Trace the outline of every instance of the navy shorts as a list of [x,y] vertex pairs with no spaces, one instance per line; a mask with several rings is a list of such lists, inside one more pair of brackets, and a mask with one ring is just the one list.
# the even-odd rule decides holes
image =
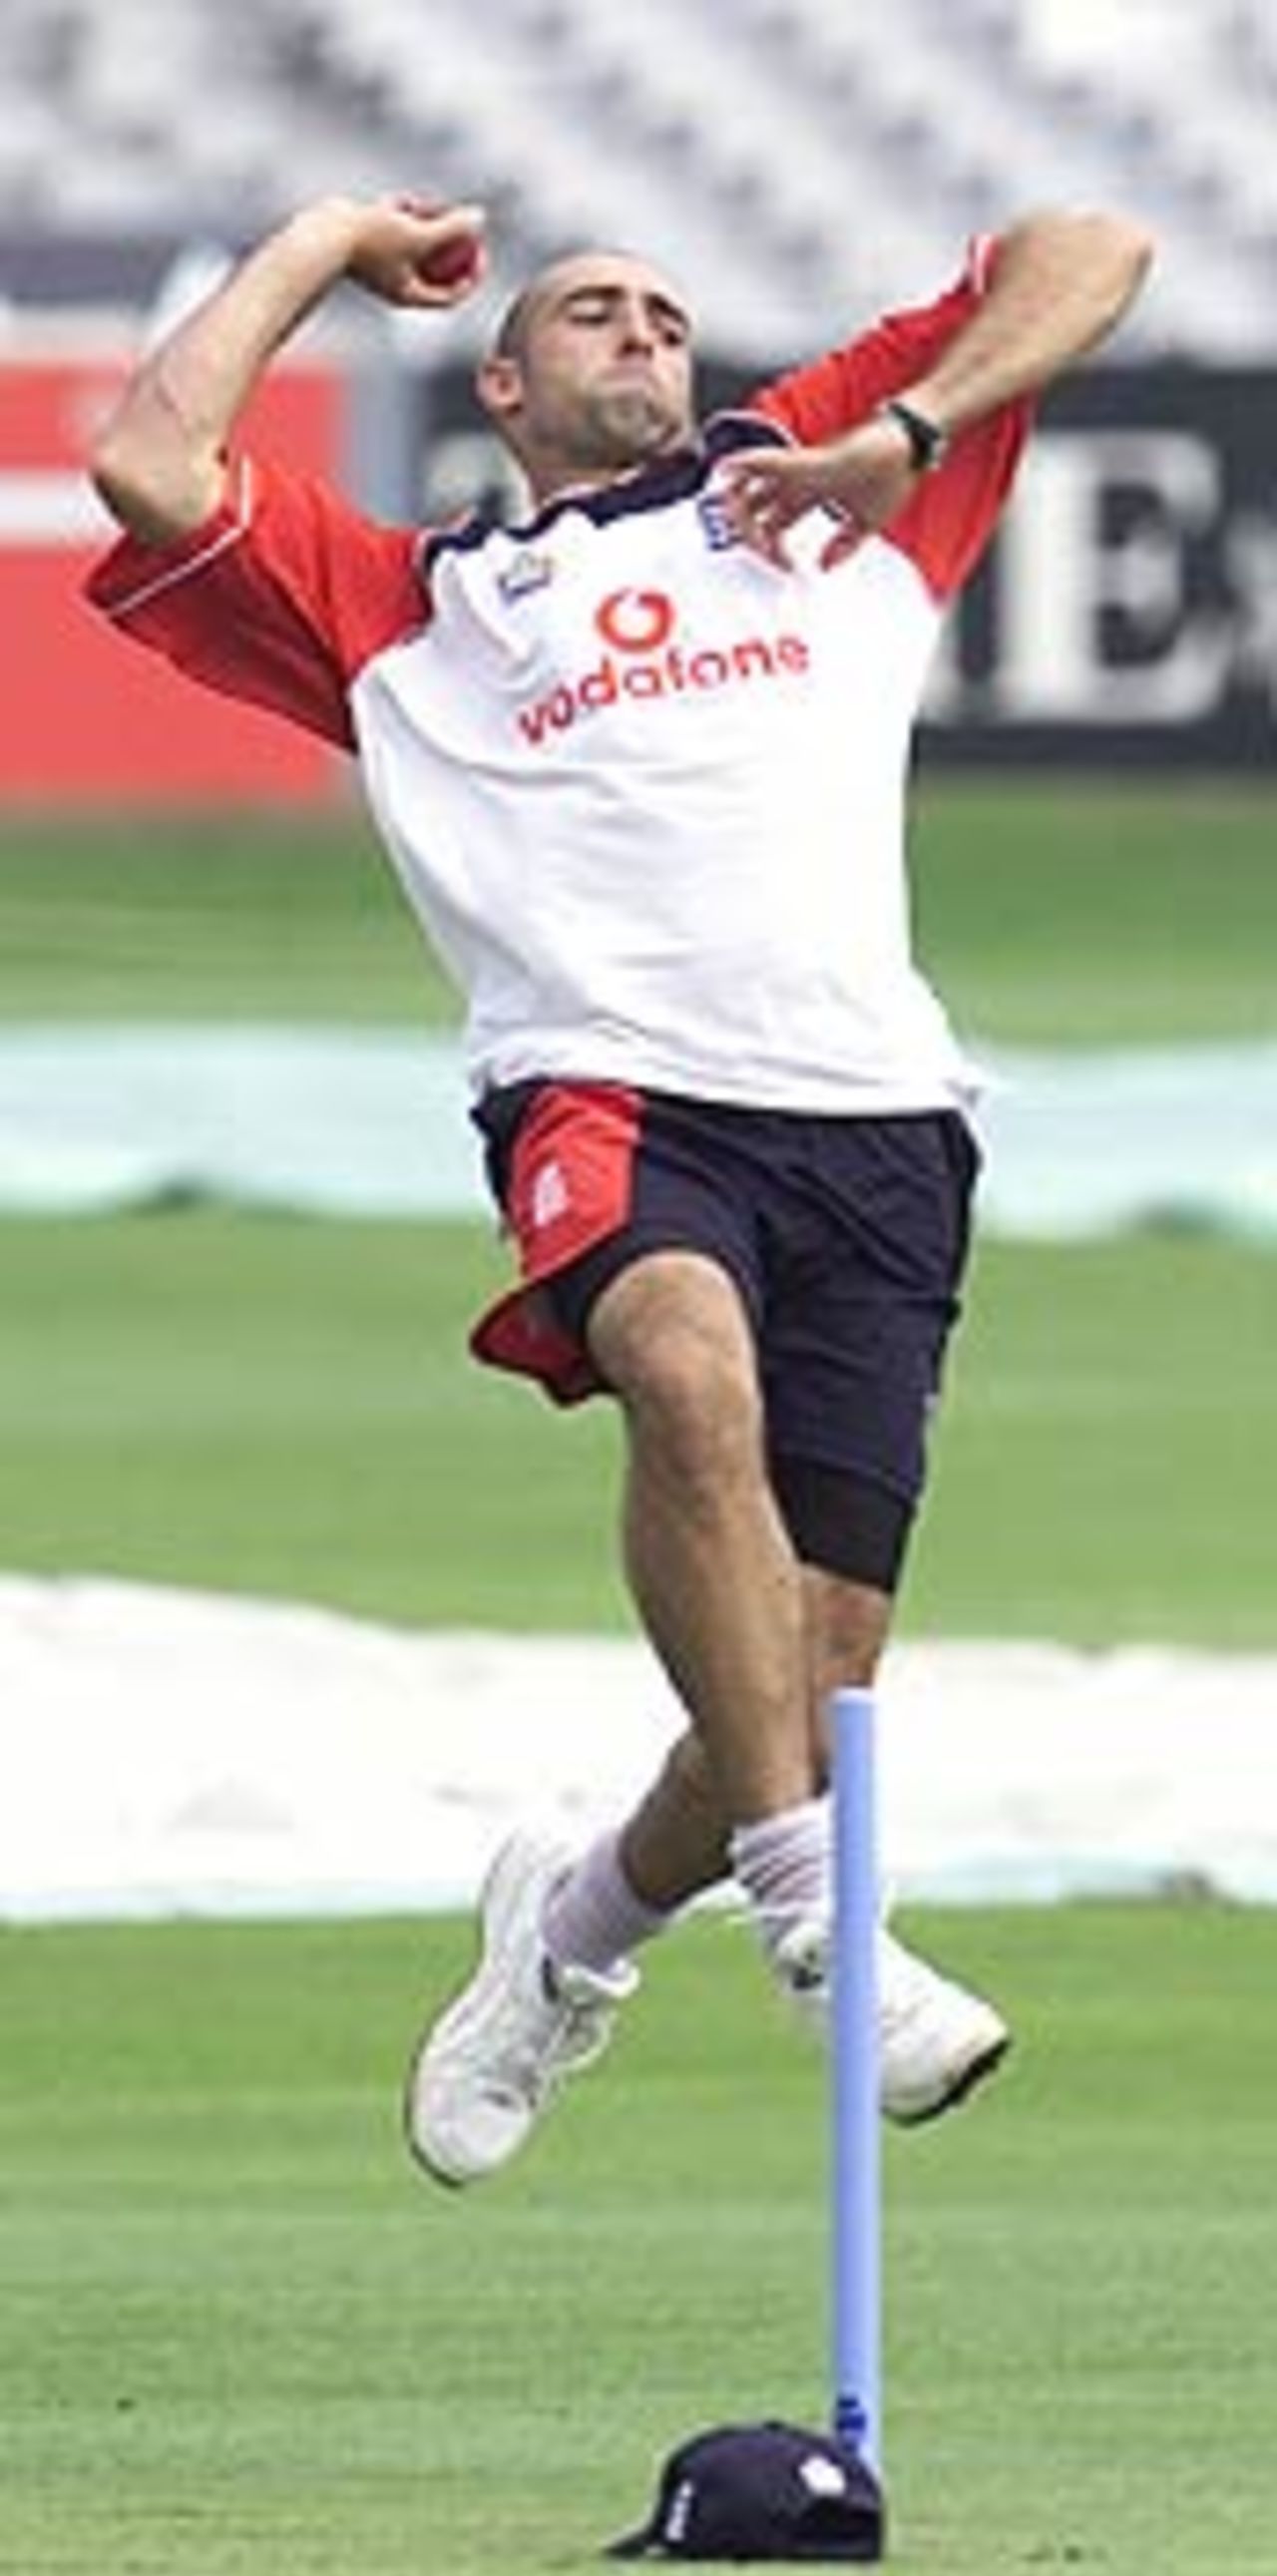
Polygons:
[[480,1358],[533,1375],[557,1401],[572,1402],[600,1388],[583,1341],[590,1304],[622,1267],[655,1250],[690,1249],[714,1259],[734,1280],[756,1333],[770,1473],[799,1556],[826,1569],[893,1590],[925,1474],[926,1437],[965,1268],[978,1153],[965,1121],[953,1111],[848,1118],[712,1104],[610,1084],[545,1081],[488,1094],[475,1115],[487,1142],[490,1181],[521,1252],[522,1285],[481,1320],[472,1344]]

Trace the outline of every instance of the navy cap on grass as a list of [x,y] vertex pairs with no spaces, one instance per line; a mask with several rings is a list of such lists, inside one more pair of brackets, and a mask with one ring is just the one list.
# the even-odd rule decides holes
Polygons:
[[613,2558],[874,2563],[882,2558],[885,2545],[885,2509],[878,2480],[857,2453],[831,2435],[773,2421],[722,2427],[701,2433],[672,2452],[662,2466],[652,2513],[644,2526],[612,2543],[606,2554]]

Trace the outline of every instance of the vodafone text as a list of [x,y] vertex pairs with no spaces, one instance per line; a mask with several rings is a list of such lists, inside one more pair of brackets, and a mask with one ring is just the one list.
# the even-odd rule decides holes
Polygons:
[[623,699],[654,699],[715,690],[737,684],[804,674],[811,664],[808,644],[799,634],[752,635],[694,649],[670,640],[676,621],[675,607],[664,593],[619,593],[603,602],[593,622],[608,647],[598,662],[576,677],[565,678],[554,689],[518,712],[518,726],[528,742],[537,747],[592,713],[614,706]]

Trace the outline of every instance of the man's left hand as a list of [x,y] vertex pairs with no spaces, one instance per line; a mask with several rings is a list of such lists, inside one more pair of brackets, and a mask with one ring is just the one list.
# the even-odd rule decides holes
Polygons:
[[838,523],[819,556],[822,570],[846,560],[869,532],[888,523],[911,494],[917,482],[917,471],[907,434],[890,418],[873,418],[835,442],[813,448],[764,447],[741,450],[723,460],[714,479],[736,536],[781,570],[792,569],[787,532],[813,508],[823,507]]

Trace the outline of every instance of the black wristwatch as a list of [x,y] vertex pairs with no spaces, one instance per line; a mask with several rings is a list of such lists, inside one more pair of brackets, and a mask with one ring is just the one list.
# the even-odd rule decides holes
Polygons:
[[914,471],[920,473],[931,470],[942,460],[948,445],[948,432],[904,399],[894,397],[886,400],[880,405],[880,414],[892,418],[904,431],[909,442]]

